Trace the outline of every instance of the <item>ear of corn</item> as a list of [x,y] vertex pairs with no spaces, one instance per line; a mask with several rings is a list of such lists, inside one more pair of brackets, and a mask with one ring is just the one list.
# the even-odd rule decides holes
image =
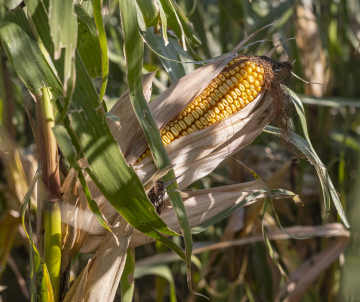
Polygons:
[[[160,131],[163,143],[165,146],[177,139],[209,126],[244,108],[248,104],[264,89],[264,76],[265,72],[263,67],[257,62],[245,59],[244,57],[237,57],[228,63],[220,74],[215,78],[211,82],[184,110],[179,113],[163,127]],[[138,162],[152,154],[148,148],[139,158]]]

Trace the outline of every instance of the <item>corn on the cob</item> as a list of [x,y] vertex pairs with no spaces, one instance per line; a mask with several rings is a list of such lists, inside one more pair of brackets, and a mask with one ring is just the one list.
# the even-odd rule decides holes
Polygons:
[[[242,109],[254,99],[264,87],[264,68],[258,62],[249,60],[242,57],[237,57],[228,63],[223,70],[185,109],[178,114],[160,131],[163,143],[166,146],[176,139],[191,133],[202,129],[221,120]],[[139,162],[152,154],[148,148],[137,161]]]

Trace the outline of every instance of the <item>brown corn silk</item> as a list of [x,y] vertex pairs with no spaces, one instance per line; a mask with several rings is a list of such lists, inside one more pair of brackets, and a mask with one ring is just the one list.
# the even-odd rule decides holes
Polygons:
[[[238,56],[230,61],[219,75],[213,79],[210,83],[199,95],[194,98],[190,104],[173,118],[160,130],[163,143],[165,146],[177,139],[207,127],[241,110],[250,103],[263,91],[272,84],[273,76],[272,68],[269,62],[256,56]],[[149,147],[138,159],[137,162],[151,155]]]

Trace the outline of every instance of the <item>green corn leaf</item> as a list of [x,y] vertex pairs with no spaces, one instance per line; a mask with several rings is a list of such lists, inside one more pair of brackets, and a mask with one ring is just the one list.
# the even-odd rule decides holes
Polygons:
[[92,19],[83,8],[82,6],[75,5],[75,12],[78,18],[78,34],[77,47],[78,51],[91,78],[95,78],[101,76],[101,52],[99,38],[95,25]]
[[147,275],[153,275],[160,276],[167,280],[168,281],[170,286],[170,290],[169,294],[171,302],[176,302],[177,300],[176,296],[175,285],[172,273],[168,266],[164,265],[165,264],[161,264],[159,265],[153,265],[137,267],[135,270],[134,278],[137,279]]
[[156,6],[154,2],[151,0],[137,0],[137,5],[138,5],[143,17],[145,24],[147,28],[158,25],[159,20],[158,11]]
[[37,42],[35,39],[22,8],[18,7],[5,15],[0,25],[0,34],[4,49],[14,69],[29,91],[31,93],[36,96],[41,96],[41,87],[45,86],[50,87],[53,95],[58,96],[62,94],[62,87],[61,83],[54,73],[43,55]]
[[337,210],[339,215],[345,226],[345,227],[349,227],[349,223],[343,210],[338,196],[330,178],[327,170],[324,165],[320,160],[317,155],[310,141],[307,128],[306,119],[304,112],[305,112],[301,101],[295,93],[289,89],[288,89],[291,99],[299,116],[303,131],[306,141],[297,134],[293,134],[295,138],[295,146],[303,153],[308,156],[309,155],[313,157],[313,161],[310,163],[314,164],[318,173],[321,183],[323,189],[324,197],[330,196]]
[[128,279],[132,279],[134,274],[135,264],[135,260],[133,256],[134,256],[131,249],[129,249],[128,248],[127,255],[125,266],[122,274],[120,283],[121,285],[121,301],[124,302],[131,302],[133,298],[134,288],[133,284],[135,284]]
[[99,34],[99,39],[101,51],[101,85],[100,94],[99,96],[101,101],[102,101],[105,94],[107,84],[108,80],[109,66],[108,52],[107,41],[105,30],[102,19],[101,10],[101,5],[102,1],[100,0],[94,0],[92,1],[93,5],[93,10],[95,23]]
[[[169,43],[165,46],[162,37],[155,35],[152,31],[151,27],[141,34],[143,34],[145,40],[151,49],[157,53],[161,54],[164,57],[159,56],[159,57],[166,71],[169,75],[174,84],[177,80],[186,75],[183,65],[177,62],[172,61],[170,60],[181,61],[179,55],[178,48],[180,48],[177,40],[173,38],[169,37]],[[167,58],[169,59],[164,59],[163,57]]]
[[[30,249],[31,279],[32,297],[32,301],[53,302],[54,298],[49,274],[44,260],[37,248],[34,242],[31,226],[31,221],[29,221],[29,232],[27,232],[25,221],[25,217],[26,209],[29,203],[32,193],[37,182],[41,176],[41,171],[39,174],[38,170],[35,176],[29,186],[29,188],[22,202],[20,210],[24,230],[30,243]],[[35,277],[33,272],[35,271]]]

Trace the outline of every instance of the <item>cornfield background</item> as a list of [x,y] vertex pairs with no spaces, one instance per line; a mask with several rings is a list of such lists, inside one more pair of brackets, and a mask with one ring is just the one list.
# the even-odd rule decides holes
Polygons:
[[[182,41],[176,38],[177,30],[172,27],[176,20],[168,16],[168,34],[169,44],[165,46],[155,19],[142,32],[145,43],[142,73],[156,71],[151,99],[155,98],[180,77],[194,70],[196,65],[189,63],[181,64],[164,58],[185,62],[209,59],[231,51],[240,41],[255,31],[277,20],[282,20],[258,34],[255,40],[264,40],[246,48],[243,52],[266,56],[272,48],[284,42],[274,53],[273,60],[293,62],[293,73],[308,82],[321,84],[307,84],[294,76],[287,84],[300,98],[305,108],[310,139],[318,155],[328,170],[350,223],[350,239],[343,226],[335,208],[331,208],[327,226],[317,236],[304,240],[290,238],[280,229],[272,210],[264,215],[268,237],[271,241],[275,256],[292,281],[288,284],[268,252],[262,236],[262,203],[258,202],[233,213],[226,219],[210,227],[204,232],[194,236],[193,277],[194,291],[210,297],[210,301],[272,301],[284,299],[288,301],[360,301],[360,242],[359,202],[360,190],[359,160],[360,156],[360,5],[358,0],[252,0],[178,0],[173,2],[187,31],[187,52],[183,47]],[[29,185],[22,182],[18,172],[21,164],[30,183],[38,167],[38,157],[29,120],[25,112],[24,107],[35,117],[35,105],[28,90],[18,76],[1,45],[0,98],[1,149],[13,143],[13,161],[8,161],[2,151],[0,167],[0,298],[4,301],[30,301],[29,243],[17,212]],[[298,236],[314,233],[319,227],[325,214],[320,184],[314,168],[306,159],[295,157],[268,133],[263,132],[252,144],[222,163],[214,172],[192,184],[188,189],[202,189],[253,180],[253,176],[235,160],[241,161],[257,173],[270,189],[282,188],[297,193],[303,204],[283,199],[274,200],[274,208],[283,227]],[[186,279],[186,264],[172,254],[169,248],[159,242],[136,248],[135,288],[133,301],[206,301],[188,290]],[[109,110],[128,87],[124,54],[124,35],[121,25],[118,1],[103,0],[101,12],[106,32],[109,62],[108,82],[104,99]],[[73,271],[79,273],[92,255],[78,253],[73,263]],[[137,1],[146,21],[150,20],[153,13],[151,1]],[[0,4],[0,16],[19,5],[20,1],[2,0]],[[99,65],[94,62],[94,84],[98,91],[101,86]],[[77,3],[93,18],[92,1],[78,1]],[[302,136],[300,124],[293,109],[291,121],[294,131]],[[94,58],[100,53],[100,49],[88,49],[84,51]],[[174,241],[183,247],[182,239],[175,237]],[[119,288],[115,301],[121,300]]]

